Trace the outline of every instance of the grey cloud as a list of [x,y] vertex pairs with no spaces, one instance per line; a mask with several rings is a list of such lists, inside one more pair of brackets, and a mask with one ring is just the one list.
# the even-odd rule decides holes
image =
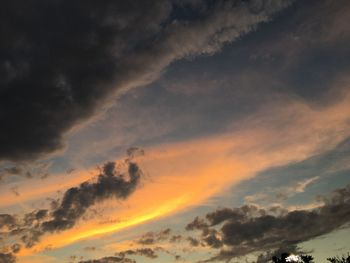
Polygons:
[[[0,113],[0,121],[3,125],[0,134],[0,159],[20,160],[37,158],[45,154],[50,153],[64,146],[64,136],[72,127],[96,114],[107,101],[119,90],[144,85],[156,79],[162,70],[173,61],[183,58],[204,54],[211,54],[219,50],[224,43],[230,42],[252,30],[260,23],[268,21],[274,13],[288,6],[293,0],[225,1],[200,1],[201,5],[179,5],[177,1],[105,1],[101,2],[76,0],[72,1],[62,0],[51,2],[44,1],[28,2],[24,5],[21,0],[16,0],[2,4],[0,16],[0,31],[4,39],[0,45]],[[196,14],[195,19],[186,19],[173,10],[178,6],[182,6],[176,10],[190,8],[189,12]]]
[[238,208],[221,208],[207,214],[205,219],[197,217],[191,222],[186,226],[186,230],[200,230],[205,231],[209,229],[209,227],[215,226],[221,224],[227,220],[236,221],[243,221],[253,217],[263,216],[269,214],[275,214],[279,216],[284,214],[288,211],[279,207],[272,207],[267,210],[259,208],[257,205],[245,205]]
[[132,259],[120,257],[114,256],[110,256],[112,257],[105,257],[100,259],[96,259],[83,261],[79,261],[79,263],[136,263],[136,261]]
[[17,175],[21,173],[22,173],[22,171],[21,167],[18,167],[15,166],[7,168],[4,169],[5,171],[6,172],[13,175]]
[[[99,259],[84,261],[79,262],[82,263],[86,263],[117,262],[124,262],[123,260],[130,260],[133,262],[129,257],[136,256],[142,256],[150,259],[154,259],[158,258],[158,252],[166,253],[172,256],[176,260],[180,260],[181,256],[159,246],[155,246],[159,244],[164,241],[168,241],[171,243],[176,243],[184,239],[182,235],[172,235],[172,230],[169,228],[167,228],[157,232],[148,232],[146,233],[136,240],[134,242],[141,245],[146,246],[152,246],[154,247],[143,247],[135,249],[130,249],[122,251],[116,253],[111,257],[106,257]],[[130,261],[125,261],[126,262]]]
[[182,239],[183,238],[182,235],[174,235],[168,240],[172,243],[180,242]]
[[3,165],[0,169],[0,180],[1,182],[1,177],[4,183],[6,183],[6,179],[13,178],[14,176],[31,179],[32,178],[39,178],[44,179],[48,177],[50,173],[49,174],[49,169],[52,163],[48,162],[32,162],[28,163],[24,162],[16,162],[18,163],[7,164]]
[[127,149],[127,154],[129,158],[132,158],[145,155],[145,153],[143,149],[136,147],[131,147]]
[[13,215],[7,214],[0,214],[0,229],[5,228],[12,229],[17,226],[17,221],[15,217]]
[[186,226],[186,230],[197,230],[206,229],[208,228],[208,224],[205,220],[198,217],[196,217],[193,221]]
[[[286,91],[291,93],[306,101],[315,107],[320,107],[332,103],[341,97],[344,91],[340,88],[342,80],[338,81],[342,74],[347,75],[350,68],[348,43],[350,38],[350,33],[345,21],[346,21],[350,8],[349,2],[345,0],[336,1],[326,0],[319,1],[315,0],[309,1],[297,1],[290,12],[286,12],[284,17],[279,21],[282,26],[280,29],[276,22],[269,33],[265,34],[261,39],[260,45],[255,49],[259,58],[254,64],[261,64],[260,70],[266,74],[270,74],[280,81],[289,85]],[[279,67],[275,72],[271,67]],[[268,68],[268,71],[264,71],[264,67]],[[266,59],[271,61],[267,63]],[[254,51],[253,47],[250,51]]]
[[[145,257],[153,259],[158,257],[154,249],[148,248],[142,248],[138,249],[132,250],[127,250],[117,253],[119,256],[124,257],[132,255],[146,256]],[[157,250],[159,250],[158,248]]]
[[96,247],[94,246],[88,246],[90,247],[85,247],[84,250],[87,251],[96,251]]
[[136,263],[136,260],[128,258],[128,256],[143,256],[152,259],[154,259],[158,257],[157,253],[156,255],[156,250],[162,250],[161,248],[157,248],[153,249],[149,248],[142,248],[133,250],[132,249],[119,252],[115,254],[115,256],[100,258],[102,259],[96,259],[84,261],[80,261],[79,263],[112,263],[116,262],[127,263]]
[[158,232],[148,232],[143,235],[137,240],[136,239],[136,243],[144,245],[149,245],[154,244],[160,241],[168,240],[171,234],[171,229],[169,228],[167,228]]
[[220,209],[207,215],[206,220],[197,218],[187,226],[187,230],[199,229],[201,232],[201,241],[210,247],[215,248],[221,247],[220,253],[207,261],[226,260],[256,252],[263,251],[271,251],[279,248],[294,247],[300,243],[331,232],[344,226],[348,226],[350,219],[350,185],[343,188],[336,189],[329,198],[323,197],[324,205],[318,208],[311,210],[302,210],[288,211],[281,209],[262,209],[255,206],[244,206],[239,208],[227,209]]
[[103,169],[103,173],[98,176],[97,182],[93,183],[86,182],[81,184],[79,187],[73,187],[66,191],[62,200],[58,208],[51,212],[51,215],[53,219],[42,223],[42,230],[51,232],[58,231],[73,227],[76,222],[86,211],[86,210],[97,202],[101,201],[108,198],[125,199],[134,192],[140,181],[142,172],[136,163],[130,162],[129,165],[128,172],[129,178],[125,179],[116,171],[114,162],[111,162],[104,165]]
[[46,218],[48,214],[48,210],[46,209],[42,209],[40,210],[36,210],[31,212],[24,215],[23,221],[24,226],[32,226],[35,222],[39,222]]
[[[122,200],[126,199],[135,191],[141,180],[142,172],[138,165],[133,160],[131,155],[124,160],[127,165],[127,175],[122,171],[117,170],[114,162],[109,162],[104,165],[96,179],[92,181],[86,181],[78,186],[68,189],[64,194],[62,200],[54,200],[54,205],[48,209],[35,210],[20,217],[8,214],[0,214],[0,227],[2,231],[0,237],[12,237],[15,241],[17,236],[25,247],[32,247],[39,241],[43,234],[62,231],[73,227],[76,223],[86,212],[90,207],[104,200],[111,198]],[[13,248],[14,253],[20,248],[17,243]]]
[[81,263],[107,263],[122,262],[129,263],[137,262],[136,260],[128,258],[128,257],[133,256],[142,256],[150,259],[154,259],[158,258],[158,256],[157,252],[163,252],[168,254],[174,257],[175,260],[180,260],[182,256],[180,256],[160,247],[157,247],[153,248],[147,248],[131,249],[122,251],[115,253],[115,256],[100,258],[102,259],[98,259],[83,261],[78,262]]
[[200,246],[199,245],[200,243],[199,242],[196,238],[190,237],[187,238],[187,239],[190,245],[194,247]]
[[16,243],[12,245],[11,248],[12,252],[14,253],[18,253],[20,251],[21,247],[21,245],[17,243]]
[[24,243],[25,247],[29,248],[33,247],[36,243],[40,241],[41,236],[44,234],[43,231],[39,230],[34,226],[34,228],[30,228],[26,229],[27,228],[21,229],[17,229],[20,231],[17,233],[12,233],[17,235],[20,234],[22,235],[20,239]]
[[16,258],[12,255],[14,254],[8,253],[0,253],[0,263],[14,263],[16,262]]

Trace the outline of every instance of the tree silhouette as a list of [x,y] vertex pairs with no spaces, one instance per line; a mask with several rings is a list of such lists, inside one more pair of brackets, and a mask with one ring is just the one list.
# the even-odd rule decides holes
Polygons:
[[272,257],[272,261],[275,263],[285,263],[287,262],[286,259],[290,254],[288,253],[282,253],[280,257],[274,256]]
[[327,262],[328,261],[332,263],[350,263],[350,257],[349,252],[347,256],[347,257],[343,255],[344,256],[339,257],[339,256],[327,258]]
[[[272,262],[275,263],[294,263],[292,262],[299,263],[314,263],[313,259],[314,260],[313,256],[309,255],[305,255],[295,256],[293,254],[287,253],[282,253],[279,257],[277,256],[273,256],[272,258]],[[331,263],[350,263],[350,255],[349,252],[347,256],[342,255],[340,258],[340,256],[330,257],[326,259]]]
[[314,259],[313,256],[309,255],[302,255],[300,256],[303,262],[306,263],[312,263]]

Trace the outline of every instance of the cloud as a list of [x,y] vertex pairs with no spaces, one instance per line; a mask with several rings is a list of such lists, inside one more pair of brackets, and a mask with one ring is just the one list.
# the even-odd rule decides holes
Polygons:
[[13,254],[9,253],[0,253],[0,263],[15,263],[16,261],[15,256],[14,258]]
[[136,242],[136,243],[144,245],[148,245],[157,243],[160,241],[161,241],[165,240],[169,238],[171,234],[171,229],[169,228],[156,232],[148,232],[140,237]]
[[97,182],[93,183],[86,182],[77,187],[71,188],[65,192],[64,196],[59,207],[51,212],[52,220],[44,222],[42,226],[43,231],[48,232],[58,231],[73,227],[76,222],[86,211],[90,207],[96,203],[109,198],[122,199],[120,200],[126,199],[129,195],[133,193],[139,183],[141,176],[141,171],[136,163],[130,162],[128,172],[130,179],[126,180],[116,171],[114,162],[109,162],[103,166],[103,173],[98,176]]
[[127,250],[116,253],[115,256],[100,258],[102,259],[98,259],[83,261],[78,262],[81,263],[112,263],[116,262],[129,263],[133,263],[137,261],[132,259],[131,259],[126,256],[143,256],[152,259],[158,258],[158,256],[155,251],[164,250],[161,248],[157,248],[153,249],[149,248],[139,248],[141,249],[136,249],[132,250],[132,249]]
[[0,168],[0,183],[6,183],[6,179],[12,180],[15,177],[20,177],[29,179],[33,178],[37,178],[46,179],[49,175],[49,169],[52,163],[48,162],[36,162],[26,163],[24,162],[19,164],[13,165],[5,165],[1,167]]
[[[32,249],[23,248],[19,254],[23,255],[42,251],[50,245],[56,248],[70,244],[89,237],[115,232],[156,219],[171,215],[203,203],[211,197],[225,193],[232,186],[272,167],[280,166],[301,161],[314,155],[332,148],[349,136],[349,125],[348,118],[349,109],[347,101],[348,96],[343,98],[338,104],[326,106],[323,110],[311,108],[300,101],[284,103],[284,107],[278,110],[274,107],[267,108],[249,121],[242,123],[240,130],[214,136],[179,142],[170,143],[147,148],[147,155],[140,157],[139,163],[145,173],[152,175],[151,180],[145,180],[143,186],[127,199],[126,206],[121,206],[113,200],[103,202],[103,213],[86,220],[81,220],[72,228],[59,232],[55,231],[47,235]],[[46,188],[53,192],[60,187],[50,178],[44,182]],[[27,193],[22,186],[20,198],[31,195],[32,188]],[[12,202],[5,196],[2,202]],[[46,192],[42,197],[49,196]]]
[[[8,238],[23,243],[26,249],[34,247],[40,240],[43,235],[55,232],[60,232],[74,227],[91,206],[106,200],[111,199],[125,200],[135,191],[141,180],[142,172],[138,165],[133,160],[134,154],[128,153],[129,157],[124,160],[127,167],[127,174],[117,168],[115,162],[109,162],[104,165],[99,175],[93,180],[87,181],[82,183],[76,187],[72,187],[65,191],[61,200],[55,201],[51,209],[45,209],[35,210],[25,214],[22,217],[8,214],[0,214],[0,228],[2,231],[0,237]],[[21,244],[16,243],[11,246],[13,253],[22,253]],[[46,249],[52,246],[47,245]]]
[[266,189],[265,188],[263,192],[252,195],[249,195],[244,198],[245,203],[280,203],[286,200],[291,197],[304,192],[306,187],[310,186],[312,184],[321,178],[318,175],[313,177],[304,179],[293,183],[287,186],[283,186],[276,188],[272,188]]
[[157,78],[162,70],[173,61],[186,57],[214,53],[224,44],[232,41],[254,29],[259,23],[268,21],[274,13],[286,8],[292,1],[283,0],[264,1],[215,1],[213,5],[201,0],[200,5],[183,5],[178,10],[188,11],[198,14],[196,19],[188,20],[177,18],[172,10],[178,5],[176,1],[153,1],[149,4],[142,1],[121,2],[107,1],[97,3],[93,1],[64,1],[27,3],[23,9],[18,7],[23,3],[19,0],[15,0],[2,5],[1,24],[6,25],[0,29],[5,40],[1,44],[0,66],[1,86],[0,108],[1,114],[0,121],[3,125],[0,135],[0,159],[20,160],[33,159],[62,148],[65,134],[78,124],[90,118],[103,108],[116,92],[147,84]]
[[81,263],[104,263],[125,262],[131,262],[129,263],[137,262],[136,260],[128,258],[128,257],[133,256],[141,256],[145,257],[149,259],[157,259],[158,257],[157,251],[158,252],[163,252],[168,254],[172,256],[176,260],[182,259],[180,258],[182,257],[165,249],[161,247],[150,248],[146,247],[148,248],[141,248],[124,250],[116,253],[115,252],[115,256],[105,257],[98,259],[83,261],[78,262]]
[[254,252],[276,250],[276,249],[296,246],[300,243],[328,233],[347,225],[350,221],[350,184],[348,186],[334,190],[329,198],[323,198],[324,205],[312,210],[299,210],[289,211],[279,208],[275,208],[263,209],[256,206],[243,206],[239,208],[227,209],[219,209],[206,215],[206,219],[195,218],[191,223],[187,225],[187,230],[194,230],[196,229],[201,231],[201,241],[207,246],[213,248],[221,248],[219,253],[207,261],[226,260],[246,255]]
[[120,257],[114,256],[110,256],[112,257],[106,257],[99,259],[89,260],[85,261],[81,261],[78,263],[136,263],[136,261],[132,259]]
[[6,228],[8,229],[12,229],[17,225],[17,221],[15,217],[13,215],[7,214],[0,214],[0,229]]
[[[204,248],[210,252],[220,250],[218,254],[209,259],[199,262],[226,261],[253,253],[261,252],[257,256],[256,262],[262,263],[269,262],[272,256],[281,254],[283,252],[299,254],[309,253],[311,252],[301,250],[297,245],[301,243],[322,235],[327,234],[350,223],[350,184],[348,186],[334,190],[329,197],[323,197],[324,206],[311,210],[299,210],[289,211],[278,206],[267,208],[261,208],[255,205],[247,205],[237,208],[220,208],[213,212],[207,214],[205,218],[201,218],[197,217],[185,227],[187,231],[199,230],[200,234],[199,238],[180,236],[182,240],[187,240],[192,247],[199,250]],[[164,248],[158,247],[163,241],[176,242],[172,237],[177,237],[177,235],[171,235],[171,229],[165,229],[158,232],[149,232],[142,236],[136,243],[143,245],[153,245],[155,248],[140,248],[123,251],[115,254],[118,261],[128,256],[139,255],[145,256],[153,259],[158,258],[154,251],[163,251],[172,255],[177,259],[179,255],[173,252],[167,252]],[[113,257],[99,259],[103,261],[87,261],[85,262],[109,262],[104,261]],[[181,251],[186,253],[186,249]]]
[[[145,256],[145,257],[153,259],[158,257],[153,249],[147,248],[139,248],[141,249],[131,250],[127,250],[117,253],[119,255],[123,257],[132,255],[136,255]],[[159,250],[158,248],[157,250]]]

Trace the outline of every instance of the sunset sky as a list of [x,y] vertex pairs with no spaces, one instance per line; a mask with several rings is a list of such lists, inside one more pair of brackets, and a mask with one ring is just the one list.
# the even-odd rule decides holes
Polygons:
[[157,0],[12,0],[0,4],[0,263],[130,263],[269,262],[272,256],[285,252],[296,254],[312,254],[317,262],[326,262],[326,257],[347,254],[350,248],[350,0]]

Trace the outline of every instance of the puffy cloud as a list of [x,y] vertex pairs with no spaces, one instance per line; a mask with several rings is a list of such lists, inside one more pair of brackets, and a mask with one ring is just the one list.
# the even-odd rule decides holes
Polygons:
[[91,206],[98,202],[109,198],[124,199],[134,192],[141,178],[141,171],[137,164],[130,161],[128,171],[129,177],[127,180],[117,173],[114,162],[109,162],[103,166],[103,173],[98,176],[97,181],[93,183],[85,182],[78,187],[73,187],[66,191],[62,200],[58,208],[51,212],[52,220],[47,221],[42,224],[43,231],[50,231],[48,232],[58,231],[73,227],[76,222],[86,211]]
[[15,216],[8,214],[0,214],[0,229],[7,228],[5,229],[10,229],[10,230],[16,227],[17,223]]
[[15,263],[16,261],[16,259],[13,254],[9,253],[0,253],[0,263]]
[[196,218],[187,226],[187,230],[192,230],[196,229],[201,231],[201,242],[209,247],[216,248],[221,248],[220,253],[207,261],[218,260],[224,260],[242,256],[255,252],[274,250],[280,248],[295,247],[300,243],[331,232],[345,225],[350,222],[350,185],[337,189],[333,192],[330,198],[324,198],[324,204],[318,208],[310,210],[298,210],[290,211],[275,208],[263,209],[256,206],[243,206],[239,208],[227,209],[219,209],[206,215],[206,219]]
[[[76,125],[96,114],[117,91],[144,85],[156,79],[162,70],[173,61],[186,57],[214,53],[225,43],[232,41],[255,28],[258,24],[269,20],[273,14],[288,6],[293,0],[217,1],[213,2],[201,1],[197,4],[180,4],[176,1],[133,1],[123,2],[110,0],[97,3],[93,1],[72,1],[62,0],[51,2],[43,1],[23,3],[19,0],[15,0],[2,5],[0,31],[5,40],[0,43],[0,120],[3,125],[0,134],[0,159],[22,160],[36,158],[64,147],[64,135]],[[195,18],[185,20],[180,12],[192,12]]]
[[16,243],[12,245],[11,248],[12,252],[14,253],[18,253],[21,249],[21,245],[17,243]]

